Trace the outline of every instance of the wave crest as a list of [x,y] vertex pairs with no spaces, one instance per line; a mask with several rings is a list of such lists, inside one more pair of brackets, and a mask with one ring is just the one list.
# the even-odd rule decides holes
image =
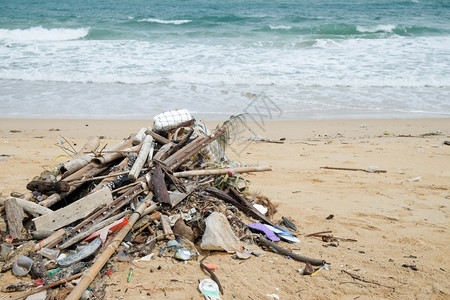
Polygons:
[[82,38],[88,35],[89,31],[89,28],[79,28],[75,29],[63,28],[54,28],[48,29],[40,26],[38,27],[33,27],[26,29],[14,29],[10,30],[6,29],[0,29],[0,40],[27,41],[55,41],[74,40]]
[[361,33],[369,33],[386,32],[391,33],[396,27],[396,25],[390,24],[388,24],[386,25],[365,26],[356,26],[356,30]]
[[137,21],[140,22],[146,22],[164,24],[168,24],[179,25],[189,23],[193,21],[191,20],[163,20],[155,18],[146,18],[148,19],[142,19]]

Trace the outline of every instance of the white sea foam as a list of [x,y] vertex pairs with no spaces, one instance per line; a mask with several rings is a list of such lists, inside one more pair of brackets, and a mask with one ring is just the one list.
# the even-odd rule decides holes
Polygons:
[[191,20],[163,20],[155,18],[146,18],[148,19],[142,19],[137,21],[140,22],[146,22],[164,24],[170,24],[179,25],[189,23],[193,21]]
[[292,26],[279,25],[277,26],[269,25],[269,28],[273,30],[288,30],[292,29]]
[[383,25],[365,26],[356,26],[356,30],[359,32],[364,33],[369,33],[384,32],[391,33],[396,27],[396,25],[390,24],[385,24],[387,25]]
[[54,28],[48,29],[40,26],[38,27],[33,27],[26,29],[14,29],[10,30],[6,29],[0,29],[0,40],[15,41],[55,41],[74,40],[82,38],[88,35],[89,31],[89,28],[79,28],[75,29],[63,28]]

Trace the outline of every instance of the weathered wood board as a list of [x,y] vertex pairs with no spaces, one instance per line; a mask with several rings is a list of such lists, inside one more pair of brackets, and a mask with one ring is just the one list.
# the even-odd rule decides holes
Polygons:
[[84,218],[93,212],[99,207],[107,204],[113,201],[112,195],[110,189],[105,188],[88,195],[67,206],[53,212],[34,219],[33,220],[36,230],[56,230],[80,219]]

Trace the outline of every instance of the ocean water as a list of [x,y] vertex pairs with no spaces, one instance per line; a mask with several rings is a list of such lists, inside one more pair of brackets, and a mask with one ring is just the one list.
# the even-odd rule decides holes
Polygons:
[[226,1],[206,0],[124,0],[120,1],[106,0],[0,0],[0,118],[111,118],[134,119],[149,118],[163,111],[184,108],[203,118],[216,119],[243,112],[256,113],[267,118],[282,119],[305,119],[382,117],[450,117],[450,1],[446,0],[233,0]]

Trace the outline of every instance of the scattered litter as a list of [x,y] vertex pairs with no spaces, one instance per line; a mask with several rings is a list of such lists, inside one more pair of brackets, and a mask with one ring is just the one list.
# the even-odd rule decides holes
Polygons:
[[219,288],[216,282],[208,278],[207,279],[203,279],[199,284],[199,289],[202,294],[203,294],[206,300],[219,300],[221,299],[219,295]]
[[13,274],[17,276],[26,276],[30,271],[33,265],[33,260],[30,258],[22,255],[18,257],[18,258],[14,263],[12,267]]
[[[139,268],[137,261],[149,261],[165,256],[152,271],[164,272],[165,267],[161,261],[170,261],[180,264],[199,257],[198,244],[202,250],[225,251],[233,254],[232,258],[245,259],[262,255],[250,248],[254,245],[296,261],[308,261],[317,266],[325,264],[323,260],[303,257],[286,249],[281,245],[300,241],[289,230],[297,230],[295,223],[283,216],[278,226],[272,219],[277,207],[266,196],[255,196],[248,193],[249,181],[243,177],[243,173],[272,171],[270,167],[259,166],[251,167],[242,162],[229,160],[225,154],[225,148],[232,136],[239,133],[245,119],[243,115],[234,116],[210,132],[204,123],[195,120],[187,110],[165,112],[154,118],[153,126],[139,128],[138,134],[133,134],[116,145],[100,146],[100,137],[93,137],[78,151],[73,147],[77,145],[61,136],[56,145],[66,154],[58,155],[53,162],[67,160],[47,169],[28,183],[29,194],[15,194],[18,211],[14,218],[23,236],[13,234],[1,236],[2,273],[11,269],[16,276],[30,275],[35,280],[22,285],[28,289],[34,285],[43,285],[24,293],[23,298],[42,291],[56,298],[67,298],[57,286],[78,279],[70,294],[74,298],[105,294],[105,285],[91,283],[101,279],[96,274],[111,275],[119,270],[114,264],[119,262],[130,266],[127,276],[128,284],[133,278],[133,268]],[[219,293],[224,293],[216,272],[216,264],[203,264],[200,260],[200,267],[212,278],[200,281],[199,288],[206,299],[220,299]],[[34,277],[32,267],[42,267],[41,276]],[[23,210],[34,217],[31,221],[22,218]],[[150,293],[156,290],[137,285],[135,287]],[[284,137],[278,141],[259,139],[265,142],[283,143]],[[22,291],[17,285],[10,290]],[[1,203],[12,202],[8,199],[1,199]],[[271,298],[279,299],[278,295],[272,293]],[[194,281],[179,280],[188,284]],[[40,299],[46,296],[34,295]]]
[[282,222],[284,225],[285,226],[295,231],[297,230],[297,228],[293,222],[286,218],[287,217],[282,216]]
[[407,268],[409,268],[415,271],[418,271],[418,269],[416,265],[413,265],[403,264],[402,267]]
[[421,181],[422,177],[420,176],[416,176],[418,177],[413,177],[408,179],[408,182],[412,182]]

